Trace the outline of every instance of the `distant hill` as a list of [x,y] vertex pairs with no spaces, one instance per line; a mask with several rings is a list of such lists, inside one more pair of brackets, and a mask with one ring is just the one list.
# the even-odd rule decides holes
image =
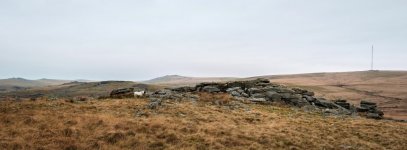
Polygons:
[[46,86],[59,85],[64,83],[71,82],[70,80],[62,80],[48,79],[30,80],[22,78],[11,78],[7,79],[0,79],[0,93],[15,91],[24,90],[35,87],[41,87]]
[[205,82],[221,82],[235,80],[240,78],[226,77],[188,77],[176,75],[166,75],[166,76],[155,78],[150,80],[144,81],[141,83],[151,84],[155,84],[173,86],[179,86],[190,85],[194,85],[198,83]]
[[84,79],[76,80],[68,80],[48,79],[44,79],[46,78],[36,80],[32,80],[21,78],[10,78],[8,79],[0,79],[0,93],[10,92],[17,91],[26,90],[28,89],[41,87],[52,86],[61,85],[66,83],[75,82],[93,82],[95,81],[87,80],[82,80]]
[[96,98],[100,96],[108,96],[113,89],[133,87],[135,88],[155,90],[162,87],[128,81],[112,81],[90,82],[79,82],[75,81],[73,82],[65,83],[61,85],[48,86],[42,87],[35,87],[30,89],[15,91],[14,92],[0,93],[0,97],[12,97],[29,98],[35,95],[41,95],[41,97],[52,97],[65,98],[81,96],[90,97],[94,97]]
[[64,83],[71,82],[70,80],[64,80],[46,79],[32,80],[21,78],[10,78],[8,79],[0,79],[0,86],[10,86],[27,87],[36,87],[52,85],[59,85]]

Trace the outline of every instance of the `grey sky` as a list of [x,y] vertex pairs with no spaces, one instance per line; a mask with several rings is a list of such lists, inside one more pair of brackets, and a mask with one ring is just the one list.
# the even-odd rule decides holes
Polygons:
[[284,74],[310,72],[368,70],[370,65],[370,45],[375,44],[376,55],[375,59],[376,69],[393,70],[407,70],[407,1],[403,0],[256,0],[130,0],[123,1],[96,0],[0,0],[0,78],[18,77],[33,78],[83,79],[106,80],[118,79],[125,80],[142,80],[169,74],[177,74],[189,76],[250,76],[272,74]]

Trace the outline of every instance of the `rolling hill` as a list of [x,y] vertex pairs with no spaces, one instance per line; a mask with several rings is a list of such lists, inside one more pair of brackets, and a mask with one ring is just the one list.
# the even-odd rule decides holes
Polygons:
[[10,78],[8,79],[0,79],[0,86],[10,86],[27,87],[36,87],[52,85],[59,85],[64,83],[71,82],[70,80],[64,80],[46,79],[32,80],[21,78]]
[[144,81],[141,83],[151,84],[155,84],[171,86],[179,86],[194,85],[198,83],[205,82],[221,82],[235,80],[239,78],[227,77],[188,77],[176,75],[166,75],[166,76],[155,78],[150,80]]
[[48,86],[59,85],[70,82],[72,81],[68,80],[64,80],[46,79],[32,80],[21,78],[10,78],[8,79],[0,79],[0,93],[9,92],[15,91],[24,90],[35,87],[41,87]]
[[43,87],[36,87],[29,89],[4,93],[0,94],[0,97],[5,97],[3,98],[11,97],[30,98],[39,95],[42,97],[67,98],[78,97],[82,96],[87,97],[91,97],[96,98],[102,96],[107,96],[113,89],[133,87],[142,89],[147,88],[153,90],[159,88],[159,86],[143,84],[130,81],[102,81],[100,82],[71,82],[60,85],[49,86]]

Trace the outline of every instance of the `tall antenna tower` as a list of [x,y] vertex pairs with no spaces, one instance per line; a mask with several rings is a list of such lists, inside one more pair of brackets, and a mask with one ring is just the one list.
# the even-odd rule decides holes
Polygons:
[[373,72],[374,66],[373,67],[374,63],[374,61],[373,63],[374,59],[374,48],[372,44],[371,51],[371,69]]

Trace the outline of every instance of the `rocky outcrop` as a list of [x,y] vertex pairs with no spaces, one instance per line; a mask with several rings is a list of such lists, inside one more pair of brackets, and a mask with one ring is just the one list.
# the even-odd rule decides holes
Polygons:
[[257,79],[253,80],[243,81],[238,81],[222,83],[201,83],[196,86],[197,91],[202,92],[217,93],[222,92],[231,94],[233,97],[244,98],[250,101],[255,102],[283,102],[290,105],[301,107],[306,105],[310,105],[315,100],[313,92],[298,88],[290,89],[281,85],[270,83],[270,81],[266,79]]
[[162,89],[164,90],[159,90],[152,93],[147,94],[147,98],[148,96],[150,100],[155,101],[154,99],[171,100],[179,100],[177,101],[184,100],[196,100],[200,97],[198,95],[194,94],[191,92],[178,92],[178,90],[168,89]]
[[[377,109],[376,103],[362,101],[360,107],[355,107],[345,100],[338,100],[332,101],[322,98],[316,98],[314,92],[299,88],[289,88],[282,85],[274,84],[266,79],[254,79],[256,80],[237,81],[221,83],[213,82],[200,83],[194,87],[181,87],[170,89],[159,90],[145,95],[150,98],[150,103],[147,107],[151,109],[155,109],[162,105],[163,100],[190,100],[195,101],[199,99],[198,92],[205,92],[214,94],[221,93],[227,93],[237,100],[263,104],[282,103],[295,107],[313,108],[314,109],[321,110],[324,114],[347,115],[353,114],[358,112],[369,118],[379,119],[383,118],[383,112]],[[132,96],[134,89],[128,88],[130,89],[119,89],[111,92],[111,97],[121,97]]]
[[130,98],[134,97],[134,88],[122,88],[120,89],[116,89],[112,91],[111,90],[110,97],[111,98]]
[[172,91],[179,92],[192,92],[196,90],[196,88],[195,87],[191,87],[185,86],[183,87],[173,88]]
[[319,107],[331,109],[336,109],[340,107],[341,106],[336,105],[334,102],[327,100],[323,98],[316,98],[315,102],[313,102],[313,104]]
[[377,104],[376,103],[364,100],[363,99],[360,103],[360,107],[357,108],[357,111],[363,113],[361,114],[365,114],[367,118],[378,119],[383,119],[384,113],[380,110],[377,108]]
[[350,103],[347,102],[347,100],[335,100],[334,103],[342,107],[347,109],[351,109],[351,107]]
[[213,82],[209,83],[208,82],[204,83],[201,83],[195,86],[197,91],[209,92],[226,92],[232,88],[240,88],[244,90],[247,90],[254,87],[261,87],[269,85],[271,85],[270,81],[266,79],[255,79],[257,80],[242,81],[238,81],[222,83],[217,83]]

